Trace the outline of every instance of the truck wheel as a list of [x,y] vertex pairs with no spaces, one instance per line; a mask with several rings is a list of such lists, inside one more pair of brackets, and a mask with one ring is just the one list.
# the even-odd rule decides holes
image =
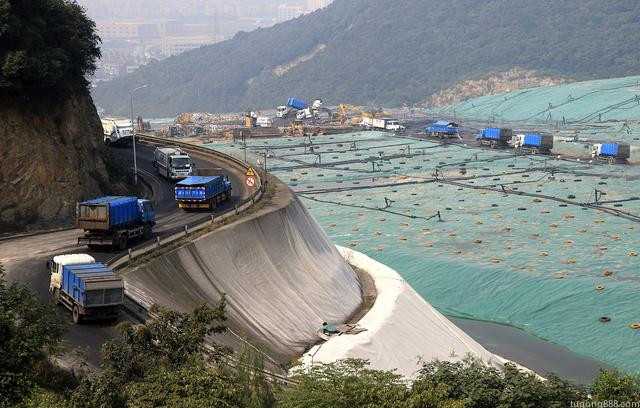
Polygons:
[[106,139],[105,138],[104,143],[106,146],[110,146],[111,142],[111,140],[110,139]]
[[81,321],[81,317],[79,311],[79,309],[77,305],[76,304],[73,308],[72,313],[73,322],[78,325]]

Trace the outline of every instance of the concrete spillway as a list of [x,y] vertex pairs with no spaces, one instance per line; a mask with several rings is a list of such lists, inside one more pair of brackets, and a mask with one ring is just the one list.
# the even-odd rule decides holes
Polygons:
[[283,184],[276,183],[276,193],[267,206],[244,218],[197,238],[181,247],[161,254],[142,265],[123,271],[127,290],[135,299],[146,305],[158,304],[180,311],[188,311],[204,303],[215,305],[224,293],[227,299],[228,327],[266,348],[281,361],[287,361],[302,353],[318,340],[316,333],[323,321],[344,322],[361,304],[360,284],[355,274],[303,206]]

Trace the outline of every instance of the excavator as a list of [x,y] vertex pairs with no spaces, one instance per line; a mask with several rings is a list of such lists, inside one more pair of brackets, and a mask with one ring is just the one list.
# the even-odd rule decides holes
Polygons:
[[344,126],[348,124],[353,125],[358,125],[362,123],[363,118],[376,118],[390,115],[380,109],[366,110],[362,107],[348,104],[340,104],[337,108],[335,116],[338,120],[341,126]]

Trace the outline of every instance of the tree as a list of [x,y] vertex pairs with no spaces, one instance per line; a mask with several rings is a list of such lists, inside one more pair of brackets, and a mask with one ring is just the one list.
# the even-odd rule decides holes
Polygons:
[[225,311],[224,297],[215,308],[204,306],[198,307],[191,313],[181,313],[157,307],[152,308],[153,320],[143,325],[123,324],[119,325],[119,336],[103,346],[103,360],[101,372],[85,378],[71,396],[71,406],[79,408],[105,408],[157,406],[185,407],[271,407],[273,402],[271,387],[262,376],[258,375],[259,369],[251,369],[251,376],[243,369],[233,369],[225,363],[230,357],[228,349],[219,346],[209,340],[206,355],[204,348],[206,336],[224,331]]
[[291,379],[295,384],[285,388],[278,396],[279,407],[288,408],[317,407],[317,408],[394,407],[402,406],[407,396],[408,389],[401,376],[393,372],[376,370],[368,368],[369,363],[363,360],[350,359],[328,364],[315,366],[307,371],[301,370]]
[[550,408],[570,406],[571,401],[583,401],[587,397],[582,389],[551,375],[545,382],[532,373],[523,372],[511,364],[506,364],[503,371],[486,365],[482,362],[472,358],[468,358],[460,362],[433,361],[424,365],[412,386],[411,395],[406,406],[411,407],[439,408],[447,406],[462,406],[466,408],[523,407]]
[[594,400],[599,401],[616,401],[621,402],[640,401],[640,377],[624,374],[617,371],[601,371],[595,380],[591,388]]
[[56,95],[70,87],[86,88],[88,84],[86,77],[96,70],[96,61],[101,55],[99,46],[100,40],[95,31],[95,23],[88,18],[82,8],[77,3],[67,0],[0,0],[0,91],[7,91],[14,94],[27,93],[38,96],[45,94]]
[[38,301],[34,294],[22,285],[6,283],[3,267],[0,263],[0,407],[11,407],[23,400],[31,391],[34,386],[38,381],[39,365],[46,364],[48,354],[56,350],[64,330],[64,325],[51,306]]

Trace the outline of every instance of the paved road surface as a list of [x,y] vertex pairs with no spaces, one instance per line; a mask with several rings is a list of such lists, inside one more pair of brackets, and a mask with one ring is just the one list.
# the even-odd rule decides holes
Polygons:
[[[79,247],[75,244],[82,231],[75,229],[0,242],[0,261],[5,267],[8,281],[25,284],[33,290],[41,301],[48,301],[49,277],[45,267],[46,261],[54,255],[65,253],[89,253],[100,261],[105,261],[117,255],[113,252],[90,251],[85,247]],[[140,173],[153,190],[152,196],[157,214],[157,224],[154,230],[154,234],[167,234],[189,223],[194,223],[202,219],[210,217],[210,212],[187,212],[177,209],[173,196],[174,183],[158,176],[153,167],[153,148],[147,146],[137,145],[137,161]],[[90,365],[97,365],[99,361],[99,350],[104,341],[114,334],[114,324],[87,323],[77,326],[71,325],[65,338],[71,348],[67,356],[81,353]],[[221,212],[241,202],[252,193],[245,187],[244,176],[241,171],[223,169],[224,164],[195,154],[193,158],[200,173],[208,175],[225,174],[229,176],[233,189],[232,199],[215,211]],[[115,153],[127,166],[131,166],[132,152],[130,148],[114,148]],[[69,321],[71,320],[69,312],[60,307],[59,312]],[[123,319],[129,318],[124,314]]]

